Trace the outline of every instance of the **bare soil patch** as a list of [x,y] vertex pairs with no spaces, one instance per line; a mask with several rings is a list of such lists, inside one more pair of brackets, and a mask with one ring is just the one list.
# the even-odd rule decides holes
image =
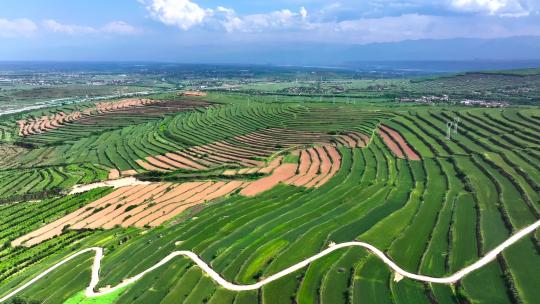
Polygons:
[[383,125],[381,125],[381,127],[385,132],[391,136],[394,141],[395,142],[400,146],[402,151],[404,152],[408,159],[412,160],[416,160],[416,161],[421,159],[419,155],[410,147],[406,141],[399,132],[395,131],[395,130]]
[[241,195],[250,196],[254,196],[258,194],[271,189],[280,183],[285,181],[289,179],[295,175],[296,171],[296,164],[283,164],[274,170],[272,175],[265,177],[251,183],[243,189],[240,193]]
[[180,101],[168,100],[158,100],[132,98],[115,101],[96,103],[93,107],[87,108],[81,111],[75,111],[68,114],[61,112],[47,116],[22,120],[17,122],[20,136],[27,136],[41,134],[51,130],[60,128],[68,124],[75,123],[85,125],[103,125],[107,126],[116,117],[135,116],[160,117],[167,114],[191,110],[200,107],[207,107],[209,103],[198,100],[184,100]]
[[315,149],[320,159],[319,174],[308,183],[304,186],[309,188],[314,187],[330,173],[330,171],[332,164],[331,160],[325,149],[321,146],[316,146]]
[[399,146],[388,133],[381,129],[380,130],[379,128],[378,133],[383,140],[386,145],[392,152],[396,157],[401,158],[405,158],[404,154]]
[[109,180],[112,180],[120,178],[121,174],[119,170],[115,169],[111,169],[109,172],[108,177]]
[[[309,148],[308,152],[310,156],[310,165],[308,171],[303,175],[292,183],[292,185],[299,186],[304,186],[312,180],[317,177],[318,173],[319,173],[320,163],[321,163],[318,155],[316,150],[313,148]],[[302,162],[301,165],[302,167]]]
[[333,146],[328,145],[324,146],[325,151],[327,152],[330,158],[332,164],[330,170],[330,172],[318,182],[315,186],[317,188],[323,185],[329,181],[339,170],[341,166],[341,156],[338,151],[334,146]]

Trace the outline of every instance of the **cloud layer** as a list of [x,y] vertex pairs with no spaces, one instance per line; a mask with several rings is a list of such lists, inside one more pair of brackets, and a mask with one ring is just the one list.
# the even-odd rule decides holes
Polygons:
[[461,11],[479,13],[485,13],[491,15],[497,15],[503,17],[520,17],[527,16],[531,13],[526,8],[526,3],[518,0],[451,0],[451,6],[456,9]]
[[27,36],[33,35],[38,29],[38,27],[33,21],[24,18],[20,19],[12,19],[12,20],[0,18],[0,37],[8,38],[12,37]]
[[122,21],[116,21],[110,22],[101,27],[97,27],[85,26],[70,24],[63,24],[55,20],[50,19],[42,21],[43,28],[50,32],[57,33],[72,35],[96,34],[98,33],[121,34],[133,34],[137,32],[136,28]]
[[152,18],[165,24],[175,26],[184,31],[197,27],[214,30],[223,30],[229,32],[259,32],[269,30],[279,30],[305,28],[309,26],[307,21],[308,13],[306,8],[302,7],[296,12],[286,9],[257,14],[250,14],[242,16],[238,15],[234,9],[220,6],[214,9],[210,8],[203,8],[196,3],[189,0],[155,0],[143,1]]
[[168,25],[173,25],[179,27],[180,29],[187,30],[194,26],[202,23],[208,16],[212,14],[212,10],[207,9],[203,9],[198,5],[188,0],[153,0],[147,4],[147,9],[154,18]]
[[[123,21],[114,21],[103,24],[76,24],[65,22],[60,19],[47,19],[40,21],[25,19],[0,19],[0,37],[33,37],[36,33],[53,35],[58,38],[88,35],[108,37],[114,35],[138,36],[142,39],[170,41],[174,39],[194,44],[201,43],[263,42],[284,41],[341,43],[347,44],[387,42],[422,39],[467,38],[491,38],[530,35],[540,36],[540,0],[443,0],[439,1],[425,0],[337,0],[333,1],[281,0],[247,5],[239,1],[238,9],[229,7],[233,2],[229,0],[207,0],[215,5],[202,5],[202,0],[136,0],[132,5],[139,9],[138,15],[128,17],[138,23],[137,27]],[[147,14],[140,14],[141,7]]]
[[37,23],[29,19],[24,18],[18,19],[8,19],[0,18],[0,37],[5,38],[30,37],[41,31],[59,34],[70,35],[103,34],[121,35],[134,34],[139,32],[139,30],[125,22],[121,21],[112,21],[100,27],[85,26],[72,24],[64,24],[52,19],[43,20],[41,23]]
[[[485,27],[487,29],[497,23],[504,27],[506,17],[526,17],[539,11],[534,11],[538,0],[444,0],[435,4],[431,1],[423,0],[368,0],[360,2],[347,0],[321,5],[309,12],[305,7],[301,7],[295,12],[288,9],[277,10],[264,13],[239,15],[233,8],[219,6],[215,8],[205,8],[191,0],[138,0],[145,5],[152,18],[167,25],[175,26],[184,31],[196,28],[201,30],[251,33],[285,31],[299,32],[297,31],[344,32],[351,31],[362,32],[367,36],[375,34],[393,37],[397,35],[405,38],[423,35],[414,31],[427,28],[432,24],[453,26],[457,33],[469,25],[477,26],[477,20],[489,21]],[[487,34],[478,31],[478,35]],[[453,29],[447,28],[448,33]],[[493,17],[489,20],[485,17]]]

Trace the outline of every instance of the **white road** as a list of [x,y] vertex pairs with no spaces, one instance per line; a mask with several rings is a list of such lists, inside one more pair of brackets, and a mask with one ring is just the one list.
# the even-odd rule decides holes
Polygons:
[[102,187],[108,187],[119,188],[128,186],[143,185],[149,185],[150,182],[141,181],[133,177],[128,177],[114,180],[110,180],[84,185],[77,185],[73,187],[69,194],[70,195],[78,194]]
[[1,298],[0,302],[4,302],[30,286],[58,268],[77,257],[86,253],[94,251],[95,255],[92,268],[91,281],[85,292],[87,297],[97,297],[114,292],[139,280],[145,275],[166,264],[174,258],[178,256],[184,256],[190,259],[196,264],[217,283],[228,290],[237,291],[256,290],[269,283],[288,275],[333,252],[344,248],[355,247],[362,247],[367,249],[377,256],[389,267],[398,274],[404,277],[419,281],[434,283],[451,284],[458,281],[470,273],[481,268],[495,259],[502,251],[534,231],[540,227],[540,220],[535,223],[523,229],[489,252],[483,257],[476,262],[449,276],[440,278],[411,273],[401,268],[391,260],[381,251],[375,247],[367,243],[361,242],[349,242],[334,245],[323,251],[307,259],[277,273],[257,283],[249,285],[239,285],[229,282],[224,279],[194,253],[189,251],[175,251],[170,254],[153,266],[135,276],[128,279],[116,286],[105,290],[95,290],[99,282],[99,273],[102,257],[103,259],[103,248],[97,247],[85,249],[61,261],[18,288]]

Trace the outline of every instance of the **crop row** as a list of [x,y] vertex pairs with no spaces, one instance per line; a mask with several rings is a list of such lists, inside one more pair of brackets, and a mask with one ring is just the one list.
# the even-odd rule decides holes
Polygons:
[[[108,251],[100,273],[102,286],[119,284],[123,279],[146,269],[174,250],[192,250],[229,281],[246,284],[255,282],[325,249],[332,243],[359,240],[373,243],[408,271],[437,276],[450,274],[473,262],[517,231],[538,219],[539,150],[535,143],[535,132],[521,127],[512,118],[515,113],[488,111],[442,111],[429,109],[402,113],[383,124],[399,133],[423,160],[417,161],[396,158],[379,137],[374,137],[365,149],[340,147],[341,168],[333,178],[316,190],[282,185],[254,197],[234,195],[218,204],[212,204],[191,219],[175,224],[166,224],[142,234],[133,231],[130,239]],[[220,289],[192,263],[181,258],[145,277],[117,299],[119,303],[185,302],[236,303],[271,302],[326,303],[456,303],[462,301],[493,303],[519,301],[533,303],[538,297],[540,263],[537,233],[506,250],[497,260],[453,286],[420,283],[407,279],[400,280],[378,259],[361,249],[350,249],[334,253],[289,276],[265,286],[259,291],[236,293]],[[52,275],[51,279],[64,282],[62,290],[82,290],[87,280],[78,276],[80,267]],[[181,148],[224,140],[221,134],[208,131],[202,139],[194,132],[173,142]],[[350,129],[368,134],[381,116],[372,119],[364,118]],[[460,127],[450,140],[446,139],[446,122],[457,115],[462,118]],[[102,231],[103,237],[82,243],[88,246],[96,244],[118,244],[118,239]],[[253,127],[245,119],[234,136],[240,136],[269,126]],[[309,131],[309,122],[292,121],[285,126],[291,129]],[[298,109],[290,109],[283,114],[289,117],[309,115]],[[334,126],[350,128],[354,121],[333,124],[328,120],[327,131]],[[47,301],[64,300],[68,295],[58,293]],[[228,125],[226,132],[235,132],[234,126]],[[197,126],[210,125],[206,122],[197,122]],[[34,290],[46,287],[41,282]],[[313,115],[324,121],[312,108]],[[67,282],[64,277],[78,278]],[[534,120],[530,114],[518,112]],[[495,122],[491,116],[505,123]]]
[[[310,130],[318,126],[325,126],[319,131],[324,133],[342,131],[358,131],[365,134],[370,134],[379,120],[389,116],[383,113],[345,109],[330,117],[323,115],[325,109],[318,108],[296,107],[290,105],[276,104],[253,104],[249,106],[236,105],[220,106],[209,109],[203,112],[190,112],[166,117],[159,121],[127,127],[120,130],[111,131],[81,139],[69,145],[36,149],[22,158],[21,163],[39,159],[41,164],[58,164],[62,162],[89,162],[103,165],[121,172],[129,170],[143,171],[145,168],[136,160],[144,160],[149,156],[165,155],[169,153],[181,152],[195,146],[202,146],[215,142],[222,141],[231,142],[234,146],[235,137],[242,136],[261,130],[275,128],[285,128],[301,131]],[[279,142],[271,148],[279,150]],[[343,119],[338,117],[344,115]]]
[[97,180],[102,180],[107,178],[107,171],[103,170],[101,167],[89,164],[69,165],[54,167],[38,167],[31,169],[11,169],[0,171],[0,202],[7,201],[29,200],[45,198],[46,196],[54,193],[58,194],[62,190],[68,189],[77,184],[87,184]]

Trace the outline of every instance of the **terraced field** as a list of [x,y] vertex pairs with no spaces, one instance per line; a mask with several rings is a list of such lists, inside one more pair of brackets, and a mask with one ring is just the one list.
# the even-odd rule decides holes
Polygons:
[[480,73],[474,72],[448,77],[429,78],[411,82],[406,88],[412,93],[421,94],[449,94],[453,96],[459,96],[463,98],[486,98],[492,100],[504,100],[508,102],[515,102],[528,103],[532,100],[538,100],[539,94],[538,85],[540,81],[540,75],[536,69],[511,72],[490,72]]
[[[473,263],[520,230],[540,220],[540,112],[537,108],[479,109],[451,107],[380,107],[362,104],[233,102],[217,104],[205,109],[182,112],[50,146],[18,149],[19,155],[5,165],[0,193],[9,204],[0,205],[3,247],[0,268],[0,298],[48,268],[83,248],[104,247],[98,289],[117,285],[154,265],[175,250],[191,251],[229,282],[241,285],[257,283],[336,244],[356,240],[374,245],[407,272],[436,277],[447,276]],[[493,261],[453,284],[427,283],[399,276],[377,257],[361,247],[343,248],[257,290],[236,292],[221,287],[188,258],[177,257],[125,287],[99,299],[109,303],[535,303],[540,296],[540,231],[535,231],[508,248]],[[93,256],[89,253],[79,256],[22,291],[16,296],[48,303],[84,303]],[[83,184],[130,174],[151,182],[112,190],[100,188],[69,197],[61,194],[75,184]],[[461,122],[448,135],[447,122],[459,117]],[[39,202],[24,197],[40,193]],[[44,133],[67,132],[68,126]]]
[[13,201],[31,199],[40,199],[52,194],[58,194],[61,190],[70,188],[77,184],[87,184],[95,180],[99,180],[106,179],[108,172],[105,168],[99,165],[87,164],[74,164],[70,165],[49,167],[39,167],[28,169],[15,168],[13,169],[0,170],[0,201]]
[[86,136],[121,127],[148,122],[161,118],[169,114],[192,110],[199,107],[204,108],[210,104],[201,101],[193,100],[184,100],[180,103],[173,100],[129,99],[116,101],[102,102],[87,106],[80,110],[74,110],[66,114],[62,111],[39,117],[33,117],[17,121],[20,136],[24,137],[23,143],[35,145],[46,145],[77,140]]

